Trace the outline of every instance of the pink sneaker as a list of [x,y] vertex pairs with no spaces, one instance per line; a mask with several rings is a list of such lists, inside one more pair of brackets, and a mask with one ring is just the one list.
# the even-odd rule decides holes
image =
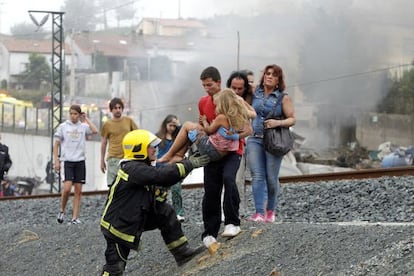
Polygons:
[[266,213],[265,221],[269,223],[271,223],[275,222],[275,212],[271,210],[268,210]]
[[252,215],[253,216],[249,218],[250,221],[259,222],[265,222],[265,219],[263,215],[259,213],[254,213],[256,214]]

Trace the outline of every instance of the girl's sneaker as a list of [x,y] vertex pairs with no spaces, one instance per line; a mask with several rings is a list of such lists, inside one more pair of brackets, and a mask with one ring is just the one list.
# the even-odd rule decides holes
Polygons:
[[81,224],[81,221],[77,218],[71,220],[71,224]]
[[250,221],[259,222],[265,222],[265,219],[263,215],[259,213],[255,213],[252,217],[249,218]]
[[271,210],[268,210],[266,213],[265,221],[269,223],[271,223],[275,222],[275,212]]
[[64,218],[64,212],[60,212],[57,217],[57,222],[61,224],[62,222],[63,224]]

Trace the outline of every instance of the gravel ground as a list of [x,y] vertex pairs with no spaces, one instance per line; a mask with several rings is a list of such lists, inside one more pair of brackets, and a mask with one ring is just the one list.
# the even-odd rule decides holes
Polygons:
[[[146,232],[143,236],[142,250],[131,255],[124,275],[278,275],[312,275],[414,275],[414,176],[386,178],[313,183],[283,184],[277,215],[277,222],[273,224],[257,224],[243,219],[241,235],[229,240],[218,239],[223,245],[213,257],[206,251],[181,268],[177,267],[171,254],[167,251],[158,231]],[[59,206],[59,198],[30,200],[0,201],[0,253],[0,275],[99,275],[104,261],[105,242],[99,228],[99,219],[105,200],[105,196],[85,196],[82,202],[81,217],[83,225],[56,224],[56,216]],[[186,220],[183,224],[184,231],[193,246],[201,245],[201,205],[202,189],[194,190],[183,190]],[[248,211],[253,212],[250,185],[247,190],[248,198]]]

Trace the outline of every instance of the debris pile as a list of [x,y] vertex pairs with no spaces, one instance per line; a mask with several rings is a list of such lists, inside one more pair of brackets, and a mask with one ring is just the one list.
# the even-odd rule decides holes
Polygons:
[[357,144],[353,144],[352,146],[346,146],[334,149],[325,150],[317,152],[313,150],[305,149],[301,149],[295,153],[296,160],[299,162],[317,164],[332,166],[351,168],[360,168],[364,163],[363,167],[367,167],[367,159],[369,162],[369,151],[365,148],[361,147]]

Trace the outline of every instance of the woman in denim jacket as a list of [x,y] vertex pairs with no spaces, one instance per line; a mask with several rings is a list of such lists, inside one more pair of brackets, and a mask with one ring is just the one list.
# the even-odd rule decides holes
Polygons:
[[[293,104],[289,96],[285,95],[283,99],[281,108],[276,108],[276,104],[278,97],[282,95],[286,87],[283,74],[281,67],[275,64],[265,66],[259,85],[253,94],[252,105],[257,114],[256,118],[252,121],[253,135],[247,140],[247,158],[252,177],[252,189],[256,213],[249,219],[256,222],[269,222],[271,223],[275,221],[275,211],[280,188],[278,179],[280,167],[283,157],[277,157],[265,151],[263,144],[263,132],[265,128],[286,127],[291,127],[296,123]],[[264,119],[273,111],[277,117],[283,113],[286,118],[282,120],[272,119]],[[265,207],[266,197],[267,199],[267,206]],[[267,189],[267,195],[264,194]]]

